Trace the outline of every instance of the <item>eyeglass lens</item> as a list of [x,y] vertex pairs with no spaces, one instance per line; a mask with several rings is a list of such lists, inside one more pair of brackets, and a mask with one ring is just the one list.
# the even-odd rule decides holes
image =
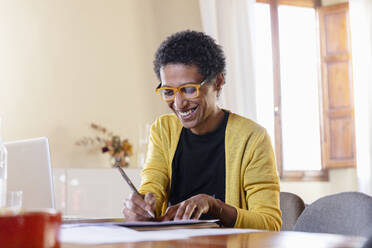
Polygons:
[[[185,87],[180,87],[179,90],[182,96],[186,98],[193,98],[197,96],[198,92],[198,91],[197,87],[193,86],[183,86]],[[160,95],[166,100],[173,99],[176,93],[177,89],[172,89],[168,88],[170,89],[160,89]]]

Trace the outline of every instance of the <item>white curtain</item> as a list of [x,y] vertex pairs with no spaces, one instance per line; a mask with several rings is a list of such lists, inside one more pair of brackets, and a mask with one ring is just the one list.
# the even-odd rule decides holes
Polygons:
[[222,91],[220,98],[220,106],[251,119],[256,120],[256,108],[255,79],[253,57],[254,59],[253,48],[253,35],[251,35],[253,28],[253,9],[255,0],[199,0],[201,12],[202,21],[204,32],[212,37],[222,46],[225,53],[227,66],[227,71],[225,79],[226,83]]
[[355,108],[356,135],[357,165],[358,182],[360,191],[372,195],[372,162],[371,158],[372,152],[372,0],[349,0],[351,32],[352,55],[354,88]]

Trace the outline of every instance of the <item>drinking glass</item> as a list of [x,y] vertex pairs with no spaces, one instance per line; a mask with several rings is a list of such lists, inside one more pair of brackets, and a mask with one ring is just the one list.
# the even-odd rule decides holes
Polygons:
[[21,191],[11,191],[7,193],[7,195],[6,208],[15,214],[19,213],[22,207],[22,196],[23,192]]

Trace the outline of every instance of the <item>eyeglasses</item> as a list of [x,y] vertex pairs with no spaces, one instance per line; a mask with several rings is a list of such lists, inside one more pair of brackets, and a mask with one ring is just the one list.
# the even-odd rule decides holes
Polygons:
[[177,93],[178,92],[180,92],[181,96],[186,99],[191,99],[195,98],[199,96],[199,88],[204,85],[207,81],[204,79],[199,83],[188,83],[181,86],[177,88],[167,87],[161,87],[161,82],[158,86],[155,91],[164,101],[172,101],[174,100]]

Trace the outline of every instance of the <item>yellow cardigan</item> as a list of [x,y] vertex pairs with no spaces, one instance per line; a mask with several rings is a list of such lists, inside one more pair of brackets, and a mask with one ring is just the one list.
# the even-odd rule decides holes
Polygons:
[[[234,227],[260,229],[275,230],[279,231],[281,227],[281,213],[279,203],[279,195],[280,189],[275,160],[270,139],[265,129],[249,119],[245,118],[230,112],[226,129],[225,140],[226,175],[225,198],[225,203],[235,207],[237,211],[237,218]],[[174,114],[160,116],[151,127],[149,147],[145,166],[141,173],[142,181],[139,191],[143,194],[150,192],[155,194],[157,205],[155,212],[157,216],[164,214],[167,207],[171,184],[172,168],[172,162],[178,143],[180,135],[182,129],[182,125]]]

